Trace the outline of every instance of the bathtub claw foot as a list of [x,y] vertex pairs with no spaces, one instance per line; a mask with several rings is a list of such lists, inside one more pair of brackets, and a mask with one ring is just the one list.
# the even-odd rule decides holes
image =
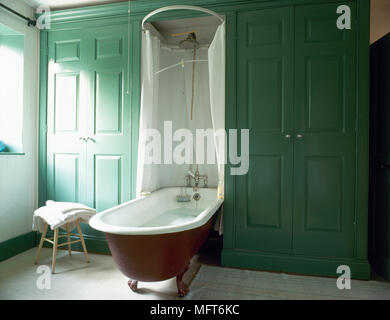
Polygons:
[[178,280],[177,278],[176,284],[177,282],[178,295],[181,297],[183,297],[187,295],[189,291],[189,287],[182,281],[184,280]]
[[190,267],[186,266],[185,270],[180,274],[176,276],[176,282],[178,291],[178,295],[181,297],[183,297],[187,295],[189,291],[189,289],[188,285],[185,284],[183,280],[183,276],[184,274],[189,268]]
[[136,292],[138,287],[138,281],[134,280],[130,280],[129,279],[128,284],[130,288],[133,292]]

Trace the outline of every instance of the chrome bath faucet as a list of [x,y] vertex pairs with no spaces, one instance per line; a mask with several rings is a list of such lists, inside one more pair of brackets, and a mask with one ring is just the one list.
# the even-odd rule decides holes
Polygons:
[[200,181],[203,181],[203,187],[206,188],[208,187],[208,176],[206,175],[201,175],[199,174],[198,165],[194,174],[192,171],[188,170],[188,174],[186,175],[187,187],[191,187],[192,186],[191,182],[192,178],[194,180],[194,184],[193,186],[195,192],[197,188],[199,188]]

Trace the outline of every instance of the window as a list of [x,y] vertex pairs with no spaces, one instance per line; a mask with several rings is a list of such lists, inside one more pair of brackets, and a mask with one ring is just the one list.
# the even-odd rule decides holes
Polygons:
[[9,28],[4,25],[0,24],[0,142],[0,154],[4,152],[14,152],[18,153],[23,151],[22,140],[23,116],[23,81],[24,59],[24,35]]

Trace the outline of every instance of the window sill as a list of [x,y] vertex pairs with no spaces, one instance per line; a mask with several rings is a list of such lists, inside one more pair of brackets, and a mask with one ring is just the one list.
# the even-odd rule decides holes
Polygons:
[[0,152],[0,156],[5,155],[25,155],[25,153],[23,152]]

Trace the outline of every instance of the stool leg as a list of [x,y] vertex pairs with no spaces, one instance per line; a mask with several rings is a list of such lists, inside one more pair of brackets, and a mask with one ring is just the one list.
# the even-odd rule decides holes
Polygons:
[[55,272],[56,258],[58,244],[58,240],[59,228],[56,228],[54,232],[54,241],[53,250],[52,267],[52,274],[56,273]]
[[43,232],[41,237],[40,242],[36,256],[34,264],[37,264],[38,262],[38,261],[40,254],[41,249],[43,245],[44,241],[48,228],[48,225],[45,221]]
[[70,257],[71,255],[71,248],[70,239],[71,241],[70,234],[70,229],[69,224],[66,224],[67,237],[68,245],[68,252]]
[[87,262],[88,263],[89,263],[89,259],[86,247],[82,233],[81,228],[79,223],[79,219],[78,221],[77,219],[76,224],[81,242],[83,249]]

